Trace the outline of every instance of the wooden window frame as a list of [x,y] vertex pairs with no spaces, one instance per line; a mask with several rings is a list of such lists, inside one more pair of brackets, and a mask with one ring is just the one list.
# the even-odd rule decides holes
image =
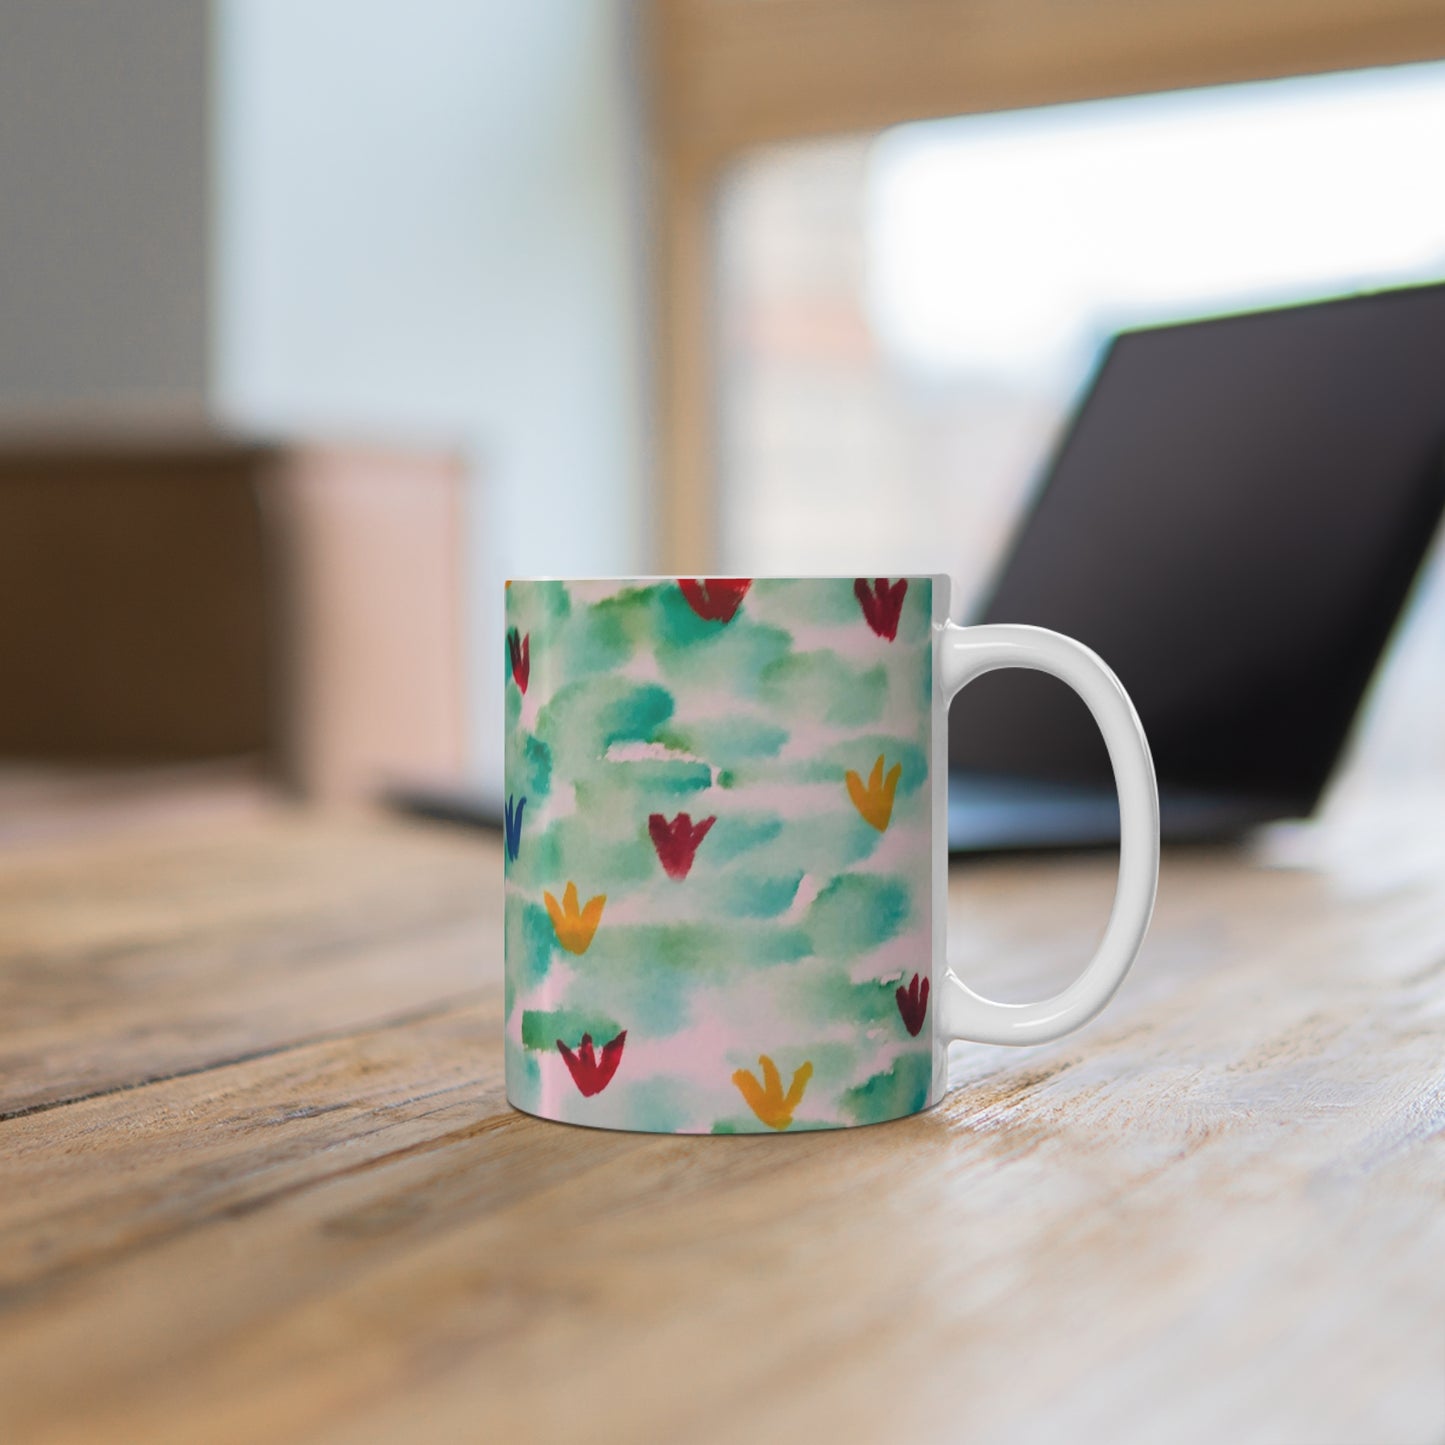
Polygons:
[[704,574],[719,564],[712,308],[715,289],[712,224],[717,183],[725,168],[748,150],[781,141],[865,132],[922,119],[1445,58],[1445,6],[1438,0],[647,0],[646,24],[656,215],[654,321],[658,571]]

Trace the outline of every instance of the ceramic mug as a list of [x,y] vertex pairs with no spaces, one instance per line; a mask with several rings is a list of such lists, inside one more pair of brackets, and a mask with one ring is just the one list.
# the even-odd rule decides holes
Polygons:
[[[573,1124],[666,1133],[761,1133],[870,1124],[924,1110],[944,1094],[951,1040],[1035,1045],[1088,1022],[1111,998],[1141,946],[1156,895],[1159,842],[1157,790],[1146,740],[1126,692],[1094,653],[1060,634],[1023,626],[960,627],[949,621],[947,577],[902,578],[515,580],[506,586],[505,1049],[508,1099],[526,1113]],[[1091,710],[1109,749],[1122,813],[1119,882],[1104,940],[1082,975],[1058,996],[1028,1006],[991,1002],[971,991],[946,965],[947,706],[967,681],[998,667],[1042,669],[1074,687]]]

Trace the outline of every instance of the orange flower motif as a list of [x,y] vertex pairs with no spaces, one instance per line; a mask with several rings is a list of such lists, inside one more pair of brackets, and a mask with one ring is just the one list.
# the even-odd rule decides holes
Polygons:
[[789,1088],[785,1096],[777,1067],[770,1057],[761,1055],[759,1062],[763,1075],[762,1083],[749,1071],[740,1069],[733,1074],[732,1080],[755,1115],[768,1127],[779,1131],[786,1130],[793,1121],[793,1113],[801,1101],[813,1071],[812,1062],[806,1061],[795,1071]]
[[901,763],[894,764],[884,779],[885,756],[880,754],[876,761],[866,787],[857,771],[848,770],[845,777],[851,799],[861,816],[875,829],[882,833],[889,826],[897,784],[901,775]]
[[585,907],[580,908],[576,883],[568,881],[561,905],[550,892],[544,892],[544,900],[559,943],[569,952],[580,955],[585,952],[592,942],[601,918],[607,896],[598,895],[589,900]]

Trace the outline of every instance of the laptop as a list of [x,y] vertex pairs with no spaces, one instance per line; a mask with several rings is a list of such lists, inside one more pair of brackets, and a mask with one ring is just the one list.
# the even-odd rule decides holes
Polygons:
[[[1268,820],[1309,816],[1322,795],[1445,506],[1445,283],[1124,332],[1113,338],[973,621],[1033,624],[1073,635],[1102,655],[1129,692],[1147,731],[1159,780],[1163,834],[1167,841],[1224,841]],[[1061,682],[1041,674],[1011,671],[984,675],[958,695],[950,715],[949,847],[954,851],[1113,845],[1119,830],[1108,755],[1086,710]]]

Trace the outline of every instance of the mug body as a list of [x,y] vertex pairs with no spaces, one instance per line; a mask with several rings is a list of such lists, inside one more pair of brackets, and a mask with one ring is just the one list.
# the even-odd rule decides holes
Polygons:
[[934,970],[942,968],[946,875],[946,718],[935,676],[935,634],[948,618],[947,578],[516,580],[506,586],[505,1049],[508,1099],[524,1112],[572,1124],[666,1133],[763,1133],[863,1125],[914,1113],[937,1099],[946,1083],[946,1045],[934,1029]]

